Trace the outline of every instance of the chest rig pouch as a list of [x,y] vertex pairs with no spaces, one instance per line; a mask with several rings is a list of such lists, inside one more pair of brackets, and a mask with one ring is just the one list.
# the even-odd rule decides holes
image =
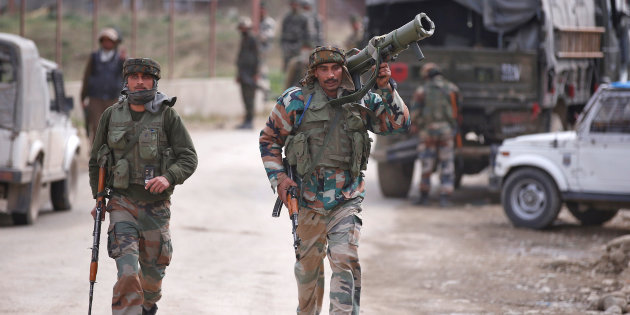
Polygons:
[[360,172],[366,169],[371,146],[371,140],[368,135],[366,126],[359,109],[363,105],[350,103],[341,105],[330,105],[323,91],[318,85],[313,89],[303,89],[303,94],[311,99],[296,126],[297,130],[287,137],[285,144],[287,158],[290,165],[295,166],[297,172],[300,177],[310,174],[314,170],[321,167],[335,168],[350,171],[353,177],[359,176]]
[[449,91],[445,90],[445,88],[441,87],[434,82],[430,81],[424,85],[425,95],[425,105],[423,109],[422,115],[427,123],[436,122],[448,122],[451,126],[455,123],[452,110],[452,106],[450,100]]
[[113,177],[112,187],[116,189],[127,189],[130,184],[145,185],[148,173],[152,179],[165,173],[169,163],[172,163],[173,157],[172,149],[168,145],[168,140],[164,131],[163,125],[164,107],[156,113],[145,111],[140,120],[136,122],[132,119],[127,100],[114,105],[109,124],[109,128],[107,136],[107,144],[113,152],[114,164],[111,170]]

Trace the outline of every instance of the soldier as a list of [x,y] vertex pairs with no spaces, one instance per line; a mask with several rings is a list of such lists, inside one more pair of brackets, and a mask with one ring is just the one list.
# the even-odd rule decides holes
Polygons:
[[360,17],[357,15],[351,15],[350,19],[351,29],[352,27],[352,32],[346,39],[344,43],[345,47],[349,50],[353,48],[362,47],[363,36],[362,29],[362,25]]
[[263,100],[267,100],[270,93],[270,81],[268,76],[269,70],[266,60],[271,49],[273,41],[275,38],[275,29],[276,21],[268,15],[266,4],[267,3],[261,2],[260,9],[260,19],[258,39],[260,46],[260,76],[257,86],[262,89],[264,96]]
[[[364,105],[350,103],[333,105],[328,102],[346,95],[355,89],[348,71],[344,52],[339,48],[328,46],[314,49],[309,59],[309,67],[301,87],[288,88],[278,99],[259,138],[259,146],[263,163],[272,187],[286,205],[288,187],[299,187],[300,202],[297,233],[301,240],[294,269],[298,287],[298,314],[320,314],[324,291],[324,258],[327,254],[332,271],[330,287],[330,314],[346,313],[358,314],[361,288],[361,272],[358,255],[358,244],[362,224],[361,204],[365,194],[365,183],[362,171],[366,169],[371,145],[368,130],[378,134],[392,134],[406,131],[410,124],[408,109],[389,83],[391,72],[386,62],[379,67],[376,93],[369,92],[363,97]],[[298,175],[297,182],[289,178],[282,162],[283,146],[289,163]]]
[[124,88],[122,92],[123,96],[117,103],[106,109],[100,120],[89,160],[89,174],[92,193],[96,199],[98,178],[98,161],[104,158],[108,160],[108,180],[106,184],[112,191],[106,210],[110,213],[110,222],[108,230],[108,254],[115,260],[118,271],[118,279],[113,289],[112,314],[156,314],[157,308],[156,302],[161,298],[161,283],[171,259],[172,249],[169,226],[170,214],[170,198],[175,185],[183,183],[194,171],[197,165],[197,155],[190,136],[177,112],[172,108],[177,97],[170,98],[156,90],[160,75],[160,64],[148,58],[128,59],[123,65]]
[[81,105],[86,114],[86,128],[91,143],[94,139],[94,135],[96,131],[100,117],[106,108],[117,102],[118,97],[123,85],[122,72],[122,66],[126,56],[125,51],[118,52],[118,46],[121,42],[118,32],[112,28],[106,28],[101,30],[98,36],[100,48],[90,54],[84,73],[80,97]]
[[256,38],[251,34],[252,22],[249,17],[242,17],[239,22],[238,27],[242,37],[237,59],[237,76],[236,81],[241,85],[241,92],[246,113],[243,123],[237,127],[241,129],[248,129],[252,128],[252,122],[254,114],[254,101],[257,84],[259,78],[260,66],[260,54]]
[[321,23],[321,19],[318,14],[318,13],[313,10],[313,5],[312,0],[300,0],[302,12],[307,22],[308,40],[310,41],[316,46],[322,45],[323,41],[322,36]]
[[298,0],[289,0],[291,11],[282,19],[281,40],[281,46],[283,54],[283,70],[286,70],[289,62],[291,58],[299,54],[300,50],[300,46],[305,35],[308,34],[307,21],[304,15],[299,12]]
[[289,87],[298,85],[300,80],[304,79],[308,65],[310,55],[314,47],[313,46],[310,41],[305,40],[303,42],[300,54],[291,58],[287,67],[286,73],[285,84],[285,89],[288,89]]
[[261,2],[260,7],[260,14],[259,37],[260,46],[262,54],[269,52],[272,43],[275,37],[275,28],[276,22],[273,18],[269,16],[267,10],[266,3]]
[[431,174],[436,167],[440,166],[440,205],[446,207],[451,205],[450,196],[454,187],[454,133],[457,127],[456,119],[457,115],[457,102],[459,97],[459,90],[454,84],[444,78],[436,64],[428,63],[421,68],[421,76],[425,82],[415,92],[413,97],[412,118],[415,127],[411,130],[419,131],[420,141],[419,149],[422,168],[420,188],[420,197],[415,204],[429,205],[430,180]]

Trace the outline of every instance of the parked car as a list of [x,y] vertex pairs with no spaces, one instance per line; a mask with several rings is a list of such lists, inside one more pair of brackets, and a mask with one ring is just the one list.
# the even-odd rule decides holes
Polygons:
[[527,135],[505,140],[498,150],[494,172],[501,180],[501,198],[504,210],[511,222],[516,226],[540,229],[550,226],[557,217],[563,203],[567,205],[568,210],[584,225],[600,225],[612,219],[621,208],[630,208],[630,167],[628,163],[630,155],[630,83],[614,83],[607,85],[602,85],[588,102],[583,113],[579,117],[574,131]]
[[80,148],[80,143],[77,131],[72,125],[69,114],[73,106],[72,99],[65,96],[62,74],[54,62],[40,58],[36,45],[30,40],[16,35],[0,33],[0,212],[7,212],[11,214],[15,224],[31,224],[36,220],[42,201],[40,197],[43,187],[50,185],[51,199],[54,210],[67,210],[71,208],[77,189],[78,165],[77,159]]

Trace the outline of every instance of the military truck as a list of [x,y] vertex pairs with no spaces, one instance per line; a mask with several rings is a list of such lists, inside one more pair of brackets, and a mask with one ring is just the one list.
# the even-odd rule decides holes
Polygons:
[[41,198],[45,188],[50,187],[50,198],[54,210],[69,210],[76,196],[78,173],[78,158],[80,143],[77,131],[72,125],[69,114],[73,106],[72,98],[65,95],[62,73],[54,62],[40,58],[36,45],[31,40],[12,34],[0,33],[0,212],[10,213],[15,224],[32,224],[36,219],[43,201],[48,200]]
[[[461,145],[456,145],[456,172],[455,185],[459,186],[462,174],[476,174],[491,164],[492,151],[504,139],[520,135],[572,128],[577,116],[600,83],[617,80],[626,75],[628,66],[628,31],[627,4],[617,0],[524,0],[520,1],[500,0],[479,1],[471,0],[367,0],[366,38],[386,33],[396,28],[419,12],[425,12],[435,24],[435,34],[419,43],[427,59],[419,63],[411,50],[404,51],[390,66],[401,96],[410,106],[412,93],[422,82],[419,69],[426,62],[436,63],[446,77],[459,87],[464,101],[459,106],[459,113],[463,119],[458,128]],[[408,134],[397,137],[378,137],[373,156],[377,160],[380,188],[386,197],[405,197],[409,191],[418,141]]]

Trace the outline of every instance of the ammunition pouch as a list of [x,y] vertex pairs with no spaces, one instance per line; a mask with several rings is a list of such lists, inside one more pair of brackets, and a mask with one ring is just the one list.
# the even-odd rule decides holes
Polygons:
[[113,188],[120,189],[127,189],[129,186],[129,173],[130,175],[129,162],[125,159],[119,159],[113,167],[112,169],[113,177]]

